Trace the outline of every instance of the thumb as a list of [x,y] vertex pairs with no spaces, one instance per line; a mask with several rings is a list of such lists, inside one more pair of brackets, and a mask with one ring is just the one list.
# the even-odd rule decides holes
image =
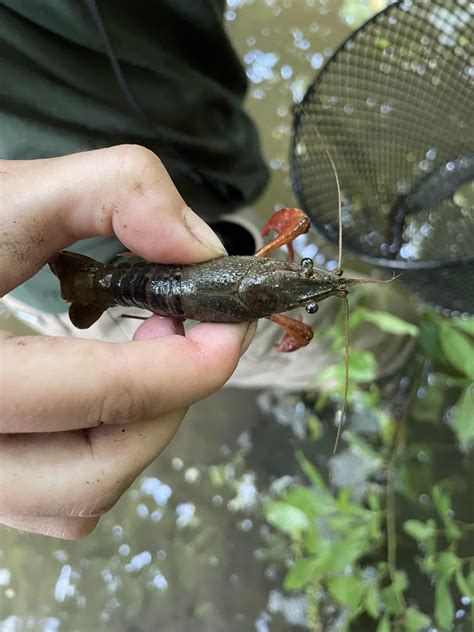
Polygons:
[[204,221],[187,207],[158,157],[150,151],[140,146],[123,145],[115,147],[50,159],[26,161],[0,161],[0,290],[7,292],[34,274],[58,251],[81,239],[97,236],[116,236],[128,248],[145,259],[165,263],[192,263],[224,255],[225,251],[217,237]]

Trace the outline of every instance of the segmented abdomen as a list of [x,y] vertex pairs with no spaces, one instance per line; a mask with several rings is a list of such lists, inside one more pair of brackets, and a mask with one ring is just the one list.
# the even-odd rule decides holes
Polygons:
[[117,304],[125,306],[134,306],[147,309],[159,315],[180,318],[184,317],[181,299],[181,267],[148,263],[140,264],[129,267],[117,267],[109,277],[110,289]]

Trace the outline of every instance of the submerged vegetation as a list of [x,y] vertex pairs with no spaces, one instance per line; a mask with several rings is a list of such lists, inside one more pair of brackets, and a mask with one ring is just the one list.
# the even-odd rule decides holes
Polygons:
[[[351,348],[350,373],[350,398],[352,412],[342,436],[346,442],[337,458],[353,460],[354,479],[340,482],[325,479],[328,467],[317,467],[321,452],[317,449],[325,432],[320,416],[335,392],[340,397],[343,390],[343,370],[339,365],[318,376],[318,387],[323,390],[308,418],[308,435],[314,439],[309,449],[295,453],[306,482],[273,496],[266,506],[266,519],[274,529],[269,549],[286,547],[287,572],[283,584],[287,591],[305,591],[308,627],[315,631],[344,630],[421,632],[425,631],[469,630],[474,619],[474,522],[472,498],[473,462],[468,453],[474,442],[474,320],[448,319],[425,307],[416,323],[409,323],[390,314],[353,305],[351,317],[351,331],[368,322],[390,334],[414,338],[413,351],[401,375],[375,383],[377,359],[370,352]],[[342,318],[324,332],[336,350],[342,348]],[[356,470],[365,472],[362,481]]]

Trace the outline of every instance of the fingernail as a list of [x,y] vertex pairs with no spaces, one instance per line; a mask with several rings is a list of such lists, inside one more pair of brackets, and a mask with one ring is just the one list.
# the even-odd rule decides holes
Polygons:
[[200,218],[191,208],[187,207],[184,211],[184,220],[185,224],[189,230],[194,236],[199,241],[207,248],[221,255],[228,255],[222,243],[214,232],[205,221]]
[[242,356],[247,350],[255,335],[257,325],[257,321],[253,321],[249,323],[241,345],[241,350],[240,355]]

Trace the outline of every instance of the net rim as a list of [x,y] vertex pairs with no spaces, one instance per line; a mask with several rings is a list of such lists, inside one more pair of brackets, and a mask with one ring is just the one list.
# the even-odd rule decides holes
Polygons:
[[[401,5],[405,4],[405,0],[394,0],[383,9],[373,16],[345,38],[336,48],[334,52],[326,61],[308,87],[301,101],[294,101],[293,108],[294,115],[293,122],[293,131],[290,148],[290,173],[294,192],[303,210],[310,215],[312,225],[331,243],[337,243],[338,237],[332,230],[328,230],[323,222],[315,220],[303,192],[303,187],[300,180],[298,168],[297,152],[298,132],[305,115],[304,107],[311,99],[316,91],[318,86],[345,47],[371,24],[385,15],[400,9]],[[457,259],[411,261],[406,259],[392,259],[388,256],[382,256],[378,257],[364,253],[361,249],[348,246],[343,246],[347,251],[356,255],[363,261],[385,268],[409,271],[414,271],[452,268],[457,266],[462,267],[474,263],[474,256]],[[413,5],[417,0],[412,0]]]

